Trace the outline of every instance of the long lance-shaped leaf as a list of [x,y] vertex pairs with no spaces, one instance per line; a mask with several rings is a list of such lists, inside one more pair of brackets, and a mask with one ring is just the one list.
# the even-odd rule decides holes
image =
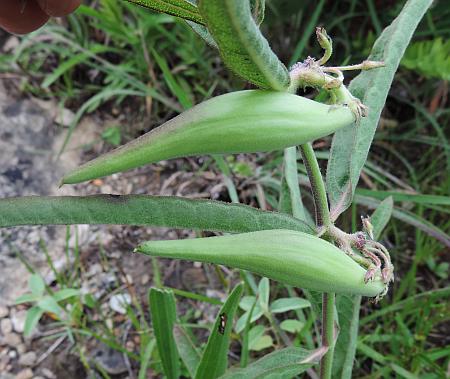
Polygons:
[[180,375],[180,365],[179,356],[176,343],[173,334],[173,330],[176,319],[176,307],[174,295],[171,290],[163,289],[151,288],[149,292],[149,297],[150,311],[152,319],[153,328],[159,353],[164,371],[168,379],[177,379]]
[[248,206],[208,200],[193,200],[176,197],[164,196],[130,195],[123,196],[115,195],[94,195],[83,197],[72,196],[64,197],[25,197],[0,199],[0,227],[6,227],[24,225],[109,224],[142,225],[152,226],[228,232],[232,233],[281,228],[300,231],[307,233],[314,233],[311,227],[301,221],[284,214],[259,210]]
[[248,379],[255,378],[262,379],[291,378],[304,372],[315,364],[320,360],[321,356],[320,350],[314,351],[310,351],[297,347],[289,347],[271,353],[251,364],[246,368],[230,370],[219,379]]
[[[332,377],[338,379],[351,379],[356,350],[359,325],[359,317],[361,302],[361,296],[338,295],[336,299],[336,305],[339,316],[339,336],[335,346],[333,366],[333,373]],[[382,231],[390,219],[392,214],[393,202],[391,196],[381,203],[371,217],[371,222],[373,226],[373,235],[375,240],[379,239]]]
[[249,0],[200,0],[198,6],[201,14],[205,20],[209,31],[218,45],[222,57],[226,65],[238,75],[259,87],[265,89],[284,90],[288,88],[290,81],[288,71],[271,49],[267,41],[261,33],[252,16]]
[[228,360],[227,358],[233,321],[243,289],[243,284],[238,284],[233,290],[220,310],[218,314],[199,365],[194,379],[212,379],[221,376],[226,371]]
[[204,21],[201,15],[200,15],[196,6],[190,2],[186,0],[126,0],[131,3],[132,3],[151,9],[155,11],[172,15],[183,19],[192,21],[203,25]]
[[[398,17],[383,32],[375,43],[368,59],[385,62],[385,67],[362,72],[351,82],[349,88],[351,92],[369,107],[369,113],[367,117],[361,119],[358,124],[354,124],[337,131],[334,136],[327,171],[327,193],[329,194],[332,211],[332,216],[335,220],[351,203],[356,186],[362,169],[365,163],[376,129],[377,125],[396,71],[406,48],[419,22],[432,2],[432,0],[409,0],[406,4]],[[353,145],[349,148],[349,141],[353,141]]]

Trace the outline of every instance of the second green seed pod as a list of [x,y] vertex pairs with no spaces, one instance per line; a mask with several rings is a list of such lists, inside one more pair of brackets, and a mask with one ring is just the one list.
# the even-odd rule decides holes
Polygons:
[[280,282],[302,288],[324,292],[342,293],[374,297],[383,292],[385,286],[379,275],[372,281],[365,284],[365,275],[366,271],[342,251],[330,243],[315,236],[296,231],[284,230],[267,230],[226,236],[183,240],[153,241],[146,242],[137,247],[135,251],[152,256],[181,259],[219,264],[251,271]]
[[250,90],[236,92],[216,97],[202,103],[188,110],[157,128],[131,142],[85,164],[66,175],[61,184],[73,184],[101,177],[159,161],[175,158],[206,154],[250,153],[271,151],[301,144],[320,138],[352,123],[356,118],[347,106],[331,106],[288,93],[258,90]]

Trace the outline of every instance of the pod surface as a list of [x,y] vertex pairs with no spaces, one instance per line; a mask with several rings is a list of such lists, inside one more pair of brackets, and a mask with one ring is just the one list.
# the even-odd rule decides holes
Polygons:
[[354,122],[354,115],[347,106],[330,106],[298,96],[281,92],[257,90],[235,92],[213,98],[194,107],[135,140],[89,162],[72,171],[63,178],[62,184],[78,183],[167,159],[207,154],[242,153],[262,152],[276,150],[305,143],[332,133],[338,129]]
[[159,241],[149,241],[138,246],[136,251],[152,256],[207,262],[248,270],[283,283],[289,284],[297,287],[326,292],[342,293],[374,297],[383,291],[384,285],[379,277],[366,284],[364,278],[366,271],[343,252],[333,245],[317,237],[297,231],[283,230],[267,230],[263,231],[216,237],[181,240]]

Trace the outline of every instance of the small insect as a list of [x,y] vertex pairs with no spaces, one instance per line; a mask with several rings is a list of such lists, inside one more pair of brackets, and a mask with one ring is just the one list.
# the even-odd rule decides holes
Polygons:
[[223,335],[224,334],[227,321],[227,315],[225,313],[221,313],[219,317],[220,317],[220,322],[218,328],[218,332]]

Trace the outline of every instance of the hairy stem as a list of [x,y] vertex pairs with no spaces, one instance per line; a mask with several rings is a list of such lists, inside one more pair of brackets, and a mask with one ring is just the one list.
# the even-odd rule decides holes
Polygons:
[[331,221],[324,181],[321,174],[317,159],[315,155],[311,144],[307,143],[300,146],[302,156],[310,181],[314,200],[316,215],[316,222],[318,227],[331,225]]
[[320,370],[320,379],[331,379],[335,342],[334,321],[335,293],[324,293],[322,297],[322,346],[328,347],[328,351],[324,356],[321,361]]

